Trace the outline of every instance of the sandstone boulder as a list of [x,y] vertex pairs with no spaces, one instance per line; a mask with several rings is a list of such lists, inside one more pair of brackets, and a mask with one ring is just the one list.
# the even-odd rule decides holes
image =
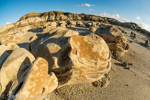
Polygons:
[[70,84],[81,83],[92,82],[98,80],[102,78],[104,74],[108,73],[111,67],[110,57],[109,50],[108,46],[107,45],[103,39],[96,35],[92,34],[91,35],[83,36],[74,36],[70,38],[68,42],[69,44],[65,45],[68,46],[65,48],[71,48],[69,53],[68,56],[67,60],[69,61],[68,66],[71,66],[72,74],[66,84],[64,84],[65,80],[60,78],[64,78],[59,75],[58,79],[61,80],[58,86]]
[[13,43],[8,43],[4,45],[0,45],[0,70],[2,66],[5,61],[10,54],[15,48],[19,48],[19,46],[17,44]]
[[103,24],[101,27],[97,28],[96,33],[97,34],[103,35],[107,35],[116,36],[114,37],[118,36],[122,36],[123,35],[121,31],[122,30],[120,30],[116,27],[111,25],[107,25]]
[[145,42],[146,47],[149,47],[150,45],[149,46],[149,41],[147,39]]
[[67,24],[68,22],[68,26],[73,27],[77,26],[76,25],[76,21],[68,21]]
[[95,27],[90,27],[90,31],[94,33],[96,32],[97,28]]
[[13,51],[5,61],[2,66],[0,70],[0,79],[1,77],[0,84],[1,88],[0,93],[1,94],[5,89],[9,82],[19,79],[19,78],[22,74],[29,66],[34,60],[35,59],[33,55],[25,49],[23,48],[17,48],[13,50]]
[[27,27],[16,28],[10,33],[12,34],[7,34],[1,37],[0,40],[0,44],[5,44],[11,42],[16,42],[22,38],[30,28],[29,26],[25,26]]
[[[25,80],[24,78],[23,83],[21,87],[21,88],[16,95],[16,99],[14,100],[42,100],[47,97],[48,97],[47,95],[53,91],[58,87],[58,82],[57,78],[53,72],[52,72],[48,74],[48,62],[44,59],[39,57],[39,58],[36,59],[32,64],[31,68],[27,74]],[[20,99],[19,96],[22,96]]]
[[127,39],[123,37],[123,35],[121,31],[121,29],[120,31],[117,27],[103,24],[100,28],[97,29],[95,33],[102,37],[107,43],[109,47],[109,48],[111,51],[114,57],[115,58],[119,60],[121,60],[124,55],[128,50],[129,49],[129,45],[126,43]]
[[96,27],[97,22],[96,24],[96,22],[92,22],[92,27]]
[[[51,58],[51,53],[54,54],[56,53],[54,52],[58,52],[62,46],[59,45],[65,45],[67,41],[68,37],[75,35],[76,35],[80,34],[76,31],[75,31],[61,27],[57,27],[55,28],[51,28],[49,32],[46,34],[38,34],[32,38],[29,42],[29,52],[30,50],[32,54],[36,57],[42,57],[46,59],[50,64],[48,65],[52,67],[53,63],[54,63],[52,57]],[[44,50],[46,52],[41,52]],[[62,42],[63,41],[65,42]]]
[[43,29],[44,34],[45,33],[49,32],[51,29],[56,28],[55,26],[49,26]]
[[56,27],[57,23],[56,25],[56,22],[52,22],[51,21],[50,26],[52,26]]
[[59,24],[60,27],[66,27],[67,23],[64,21],[60,21]]
[[76,24],[76,26],[81,27],[85,27],[85,24],[83,22],[79,21],[77,21]]
[[104,40],[100,37],[94,34],[89,35],[85,36],[79,36],[72,30],[69,32],[63,31],[62,32],[63,28],[61,30],[61,28],[56,31],[51,33],[51,31],[47,34],[41,36],[41,35],[33,37],[29,45],[29,49],[33,54],[36,57],[41,57],[45,58],[48,62],[49,66],[49,72],[54,72],[58,78],[59,86],[60,87],[64,85],[71,84],[79,83],[92,82],[101,79],[105,73],[109,72],[109,71],[111,67],[109,49],[107,45]]
[[86,23],[87,28],[88,27],[92,27],[92,23],[91,22],[87,22],[89,23]]

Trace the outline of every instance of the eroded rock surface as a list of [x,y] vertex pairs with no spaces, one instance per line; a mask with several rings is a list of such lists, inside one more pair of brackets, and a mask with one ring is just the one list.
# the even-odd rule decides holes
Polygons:
[[[92,82],[101,79],[105,73],[108,73],[111,67],[110,57],[109,50],[109,49],[107,45],[103,39],[96,35],[92,34],[91,35],[83,36],[74,36],[69,39],[69,45],[67,45],[71,47],[71,50],[68,56],[69,56],[70,60],[69,65],[71,62],[72,70],[72,75],[70,76],[70,80],[65,84],[70,84],[81,83]],[[60,84],[61,86],[61,81]]]
[[12,42],[16,42],[22,38],[30,28],[30,26],[25,26],[27,27],[15,28],[12,32],[5,34],[7,35],[5,35],[1,37],[0,38],[0,44],[4,44]]
[[19,78],[25,70],[25,68],[26,70],[29,66],[35,59],[33,55],[25,49],[23,48],[18,48],[14,49],[7,59],[4,62],[0,70],[0,79],[1,77],[0,83],[1,87],[0,94],[4,91],[9,82],[19,79]]
[[19,46],[17,44],[13,43],[8,43],[4,45],[0,45],[0,67],[1,69],[2,65],[10,54],[15,48],[19,48]]
[[[33,54],[36,57],[42,57],[46,59],[48,61],[49,65],[49,72],[54,72],[58,78],[59,86],[60,87],[64,85],[71,84],[81,83],[92,82],[100,79],[104,76],[103,75],[110,71],[111,66],[110,59],[110,55],[108,46],[104,40],[100,37],[94,34],[89,35],[85,36],[79,36],[76,32],[72,30],[66,31],[66,29],[62,28],[57,28],[50,30],[48,34],[34,36],[29,45],[29,49]],[[53,30],[58,30],[56,31]]]
[[102,37],[107,43],[109,47],[110,51],[111,50],[114,57],[115,58],[119,60],[121,60],[124,55],[128,50],[129,49],[129,45],[126,43],[127,39],[123,37],[123,35],[122,31],[117,28],[118,27],[103,24],[101,27],[97,28],[96,32],[95,33]]
[[[36,59],[32,64],[31,68],[27,74],[25,79],[24,79],[22,87],[18,92],[19,93],[15,94],[18,95],[18,98],[16,95],[16,99],[14,100],[44,100],[42,99],[47,98],[47,95],[56,89],[58,85],[58,81],[57,78],[53,72],[52,72],[48,74],[48,62],[44,59],[39,57],[39,58]],[[19,98],[19,96],[21,96],[23,97]]]

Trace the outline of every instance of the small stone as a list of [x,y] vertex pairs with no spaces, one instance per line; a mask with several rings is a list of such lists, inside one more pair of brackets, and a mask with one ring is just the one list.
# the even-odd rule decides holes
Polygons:
[[131,43],[132,43],[132,41],[128,41]]
[[146,39],[145,44],[148,48],[149,46],[149,41],[147,40]]
[[122,64],[124,67],[124,69],[130,69],[127,62],[123,62]]
[[128,84],[124,85],[127,86],[128,86]]

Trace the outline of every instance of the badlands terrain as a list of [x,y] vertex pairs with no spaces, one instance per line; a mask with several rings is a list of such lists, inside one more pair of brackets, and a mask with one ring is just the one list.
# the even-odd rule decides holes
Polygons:
[[56,11],[49,11],[51,12],[37,13],[32,12],[23,16],[16,22],[11,24],[5,25],[0,28],[0,96],[1,94],[0,100],[150,100],[150,43],[149,45],[150,37],[150,32],[141,28],[135,23],[122,23],[115,19],[92,15],[67,13]]

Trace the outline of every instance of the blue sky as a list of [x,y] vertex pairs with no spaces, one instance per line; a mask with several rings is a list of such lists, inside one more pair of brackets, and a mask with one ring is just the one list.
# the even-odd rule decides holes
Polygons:
[[122,22],[127,21],[135,22],[136,23],[140,25],[141,27],[146,29],[150,31],[150,0],[0,0],[0,27],[4,25],[6,25],[7,22],[13,23],[19,20],[20,17],[30,12],[43,12],[57,10],[65,12],[80,13],[90,14],[94,14],[103,16],[115,18]]

